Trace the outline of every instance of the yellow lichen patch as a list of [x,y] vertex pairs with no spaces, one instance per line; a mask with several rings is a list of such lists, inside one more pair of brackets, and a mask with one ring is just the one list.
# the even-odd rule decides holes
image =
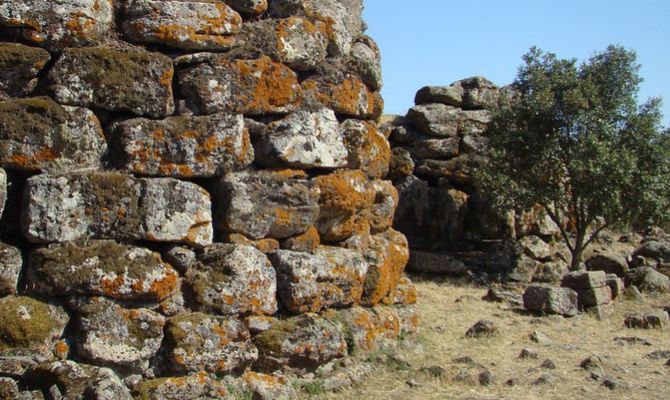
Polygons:
[[174,70],[171,68],[167,68],[161,76],[159,82],[162,86],[169,87],[171,87],[174,73]]

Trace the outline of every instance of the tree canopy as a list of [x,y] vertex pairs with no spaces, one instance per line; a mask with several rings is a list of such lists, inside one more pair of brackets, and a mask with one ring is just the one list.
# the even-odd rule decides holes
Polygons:
[[654,98],[638,105],[637,96],[641,79],[635,53],[618,46],[609,46],[605,51],[595,54],[588,60],[578,65],[576,59],[558,59],[556,55],[533,48],[526,54],[514,82],[501,98],[489,129],[490,150],[486,162],[477,169],[478,186],[483,193],[490,194],[499,205],[524,210],[536,204],[544,206],[548,214],[560,228],[562,237],[572,254],[572,268],[578,267],[584,249],[602,229],[616,223],[643,224],[660,224],[670,220],[670,131],[661,129],[660,99]]

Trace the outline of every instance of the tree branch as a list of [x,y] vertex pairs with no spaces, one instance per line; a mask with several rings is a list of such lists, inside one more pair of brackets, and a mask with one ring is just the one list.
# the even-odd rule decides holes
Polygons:
[[556,224],[559,228],[561,234],[569,250],[572,252],[574,251],[574,248],[570,242],[570,239],[568,233],[565,229],[558,215],[551,210],[545,203],[539,203],[546,211],[549,216]]

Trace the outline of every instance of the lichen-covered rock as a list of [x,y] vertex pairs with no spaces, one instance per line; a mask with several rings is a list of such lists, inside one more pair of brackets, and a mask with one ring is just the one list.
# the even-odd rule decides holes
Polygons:
[[0,380],[0,398],[5,399],[19,399],[19,389],[17,381],[11,378],[2,377]]
[[186,280],[190,285],[197,303],[203,306],[205,310],[212,310],[224,315],[273,314],[277,311],[276,292],[276,273],[270,262],[264,254],[251,246],[219,244],[215,244],[204,249],[198,257],[198,262],[186,273]]
[[406,237],[401,233],[392,229],[388,229],[382,233],[371,236],[370,245],[368,249],[365,253],[365,258],[368,262],[369,266],[365,281],[365,287],[362,304],[369,306],[377,304],[390,294],[396,287],[407,264],[410,256],[408,244]]
[[319,200],[320,211],[316,225],[323,242],[337,242],[345,240],[368,226],[367,214],[374,200],[374,193],[364,173],[360,171],[355,170],[351,171],[339,171],[332,174],[317,177],[316,182],[321,194]]
[[396,147],[392,149],[388,175],[387,176],[388,179],[397,180],[412,176],[414,172],[415,164],[410,152],[406,149],[402,147]]
[[348,64],[351,69],[356,72],[371,89],[377,91],[381,89],[382,85],[381,57],[379,49],[376,43],[369,36],[363,36],[361,40],[355,43],[352,47],[351,53],[348,59]]
[[624,277],[628,271],[629,267],[625,256],[618,253],[610,252],[601,253],[595,254],[586,260],[585,264],[590,271],[603,271],[607,274],[614,274],[620,277]]
[[667,276],[650,267],[639,267],[630,270],[625,277],[625,282],[627,287],[632,285],[637,287],[641,292],[654,293],[663,293],[670,292],[670,277]]
[[467,193],[456,189],[449,184],[448,180],[440,179],[438,182],[435,194],[436,198],[435,213],[434,220],[436,224],[437,237],[445,241],[452,243],[463,239],[466,229],[466,222],[470,205],[469,201],[470,197]]
[[128,389],[119,378],[111,369],[82,364],[70,360],[41,363],[29,369],[24,377],[24,381],[28,383],[28,387],[32,389],[40,389],[47,393],[50,392],[51,387],[56,387],[62,396],[62,400],[92,399],[101,400],[129,400],[133,398]]
[[379,93],[371,91],[359,76],[336,68],[327,66],[321,74],[315,75],[305,80],[302,84],[305,101],[311,104],[320,104],[333,110],[340,115],[362,119],[375,119],[380,116],[383,108],[383,102]]
[[370,209],[369,218],[370,227],[372,233],[377,233],[385,231],[392,226],[396,209],[398,205],[399,197],[397,190],[390,181],[375,180],[371,182],[371,186],[375,193],[374,200]]
[[125,50],[108,47],[96,47],[92,48],[69,48],[65,50],[49,73],[51,87],[55,100],[62,104],[75,105],[106,110],[114,112],[130,112],[140,116],[144,115],[155,118],[162,118],[174,113],[172,82],[174,71],[170,58],[160,53],[152,53],[134,48]]
[[132,301],[160,302],[168,297],[176,290],[179,277],[176,271],[168,264],[162,261],[160,255],[147,249],[120,244],[112,241],[91,240],[85,243],[72,242],[52,245],[34,250],[30,257],[28,276],[31,287],[37,292],[47,296],[61,296],[72,294],[91,296],[102,296],[117,300]]
[[163,336],[164,317],[149,309],[126,309],[111,301],[100,298],[92,298],[88,303],[80,307],[78,311],[78,333],[75,344],[80,356],[100,365],[119,367],[140,373],[144,371],[149,367],[149,363],[159,349]]
[[398,282],[397,286],[391,291],[387,297],[382,300],[383,303],[387,305],[409,305],[416,304],[418,296],[418,292],[417,288],[407,276],[402,276]]
[[418,159],[447,159],[457,157],[460,153],[460,145],[461,139],[458,137],[449,137],[445,138],[427,138],[413,142],[410,151],[413,156]]
[[305,233],[285,239],[280,243],[281,249],[302,252],[314,253],[321,243],[318,231],[315,226],[311,226]]
[[670,262],[670,242],[651,240],[640,245],[633,253],[632,257],[634,266],[641,266],[640,259],[643,258],[653,260],[657,262],[666,263]]
[[297,398],[297,393],[289,380],[283,376],[270,375],[248,371],[240,379],[246,393],[252,393],[254,399],[263,400],[289,400]]
[[347,167],[351,169],[359,169],[366,173],[370,179],[377,179],[385,177],[389,171],[391,160],[391,151],[389,142],[384,136],[376,127],[374,123],[352,119],[345,121],[342,125],[346,145],[348,153],[348,162]]
[[577,290],[598,288],[606,286],[606,273],[603,271],[573,271],[564,276],[561,282],[561,286]]
[[148,379],[141,382],[133,391],[136,399],[145,400],[174,400],[197,399],[229,399],[231,394],[224,382],[210,377],[204,372],[185,376]]
[[208,193],[198,185],[170,178],[142,179],[116,173],[79,173],[68,175],[38,175],[29,179],[24,193],[26,201],[22,219],[23,232],[29,240],[40,243],[72,241],[87,238],[130,240],[142,240],[184,243],[196,246],[203,246],[212,243],[213,230],[211,222],[211,201]]
[[371,352],[385,347],[389,347],[393,342],[398,340],[401,332],[400,325],[400,318],[393,308],[387,307],[364,308],[360,307],[356,307],[327,314],[326,317],[342,326],[342,331],[346,333],[346,339],[349,346],[349,351],[355,354],[362,354]]
[[278,240],[271,238],[267,238],[254,240],[250,239],[245,236],[241,234],[236,233],[232,233],[224,236],[224,242],[227,242],[240,245],[244,245],[253,247],[265,254],[273,252],[280,249],[280,244]]
[[36,357],[37,359],[48,360],[53,358],[52,349],[63,333],[70,318],[63,308],[36,300],[28,297],[9,296],[0,299],[0,374],[5,375],[21,375],[30,364],[22,362],[26,358]]
[[37,84],[37,75],[44,67],[50,59],[49,53],[45,50],[16,43],[0,43],[0,98],[15,97],[22,97],[27,95],[34,89]]
[[148,44],[155,44],[187,50],[229,50],[235,43],[234,34],[238,33],[241,28],[242,20],[241,16],[229,6],[220,1],[206,1],[190,0],[168,1],[144,0],[126,0],[122,26],[125,36],[133,42]]
[[117,125],[115,134],[120,142],[124,169],[136,174],[181,177],[212,177],[244,168],[253,163],[254,153],[250,141],[248,130],[244,128],[244,121],[241,115],[219,113],[206,116],[176,116],[161,120],[139,118],[127,120]]
[[318,202],[319,194],[318,189],[299,172],[288,171],[262,171],[231,173],[226,175],[218,182],[216,190],[218,199],[216,210],[216,229],[223,232],[237,232],[253,239],[268,237],[280,239],[303,233],[315,222],[319,209]]
[[409,110],[406,117],[407,123],[426,134],[441,137],[454,137],[458,135],[459,131],[459,126],[461,114],[461,110],[453,107],[435,103],[435,104],[416,105]]
[[178,374],[186,374],[204,371],[221,375],[243,370],[258,358],[258,351],[250,340],[250,335],[243,323],[236,319],[212,316],[200,313],[178,315],[168,320],[165,330],[168,364],[167,368]]
[[257,15],[267,11],[268,7],[268,0],[226,0],[227,4],[237,11],[244,14],[250,14]]
[[284,306],[290,311],[296,313],[317,312],[324,308],[352,306],[360,301],[363,291],[363,285],[368,267],[367,263],[359,253],[346,249],[324,246],[320,246],[314,254],[282,250],[268,255],[277,272],[277,287],[278,295]]
[[266,134],[259,138],[256,148],[258,161],[266,165],[305,169],[319,168],[330,169],[347,166],[347,149],[344,143],[343,132],[333,111],[326,108],[321,108],[314,110],[299,110],[278,121],[271,123]]
[[315,314],[306,313],[301,315],[278,321],[268,330],[254,337],[254,343],[258,346],[259,358],[255,366],[264,371],[275,371],[281,369],[288,368],[298,372],[313,371],[319,366],[335,358],[342,357],[347,354],[347,344],[344,336],[339,327],[332,322]]
[[185,95],[187,104],[196,114],[209,114],[221,111],[254,115],[279,113],[284,114],[295,110],[302,97],[302,91],[295,72],[282,64],[273,61],[267,56],[250,60],[238,59],[232,60],[225,55],[211,58],[200,64],[180,71],[178,75],[180,90]]
[[41,171],[63,172],[89,168],[96,169],[100,167],[101,159],[107,148],[100,123],[92,111],[78,107],[61,106],[47,97],[39,97],[4,101],[0,102],[0,164],[6,168],[31,171]]
[[417,105],[429,103],[439,103],[465,109],[489,109],[495,106],[498,98],[498,88],[491,82],[482,76],[477,76],[457,81],[446,87],[428,86],[421,89],[417,92],[415,99]]
[[0,296],[5,296],[11,294],[15,294],[17,290],[17,286],[23,262],[20,249],[19,249],[1,242],[0,243]]
[[523,294],[523,299],[525,308],[532,311],[540,312],[550,314],[557,314],[565,316],[575,316],[578,312],[578,296],[576,292],[570,288],[550,286],[538,284],[535,284],[528,287]]
[[447,160],[436,160],[432,159],[418,160],[415,170],[415,175],[430,178],[446,178],[451,182],[458,185],[467,185],[471,184],[471,158],[463,155]]
[[328,35],[329,43],[328,49],[329,55],[335,57],[349,54],[353,43],[361,34],[364,28],[361,16],[363,8],[363,0],[343,0],[336,2],[325,0],[293,0],[289,1],[270,1],[269,10],[272,15],[277,17],[304,16],[324,24]]
[[24,40],[56,52],[66,47],[74,47],[85,46],[99,43],[108,37],[113,24],[114,12],[112,1],[108,0],[82,0],[60,1],[55,8],[53,1],[45,0],[17,0],[0,2],[0,25],[13,29],[17,29]]
[[282,62],[297,71],[306,71],[315,69],[326,59],[328,42],[323,25],[315,25],[307,19],[299,17],[290,17],[283,19],[267,19],[252,23],[245,24],[240,42],[261,49],[274,60]]

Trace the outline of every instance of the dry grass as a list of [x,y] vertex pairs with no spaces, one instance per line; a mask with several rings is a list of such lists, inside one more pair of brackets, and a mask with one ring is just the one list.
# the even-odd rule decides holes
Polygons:
[[[323,393],[311,398],[328,399],[381,399],[385,400],[430,399],[670,399],[670,367],[663,366],[667,360],[651,360],[644,356],[655,350],[670,350],[670,329],[658,330],[630,330],[622,325],[626,314],[633,311],[650,312],[670,304],[670,295],[656,296],[645,296],[645,303],[638,303],[618,300],[610,317],[604,320],[585,315],[567,319],[552,316],[537,317],[503,304],[481,301],[486,289],[458,285],[448,282],[413,277],[419,290],[418,310],[422,321],[422,331],[417,340],[417,345],[404,345],[393,353],[409,362],[410,368],[404,370],[382,364],[375,364],[375,370],[363,384],[339,393]],[[603,359],[603,375],[613,378],[628,385],[610,390],[580,367],[581,360],[595,354]],[[464,332],[480,319],[488,319],[496,322],[504,333],[496,337],[477,339],[464,338]],[[480,386],[476,376],[486,368],[495,374],[495,382],[489,386]],[[643,338],[653,345],[618,343],[613,338],[623,336]],[[442,378],[434,378],[420,368],[440,365],[447,371]],[[551,344],[540,344],[530,341],[529,333],[539,331],[551,339]],[[475,359],[481,366],[470,366],[457,363],[453,359],[467,355]],[[538,359],[519,359],[522,348],[530,348],[538,353]],[[472,378],[465,382],[454,380],[455,376],[463,369],[469,369]],[[543,374],[553,375],[553,383],[537,385],[533,383]],[[557,367],[552,370],[539,367],[545,359],[551,359]],[[505,383],[512,377],[519,382],[513,387]],[[411,379],[420,385],[412,388],[406,383]]]

